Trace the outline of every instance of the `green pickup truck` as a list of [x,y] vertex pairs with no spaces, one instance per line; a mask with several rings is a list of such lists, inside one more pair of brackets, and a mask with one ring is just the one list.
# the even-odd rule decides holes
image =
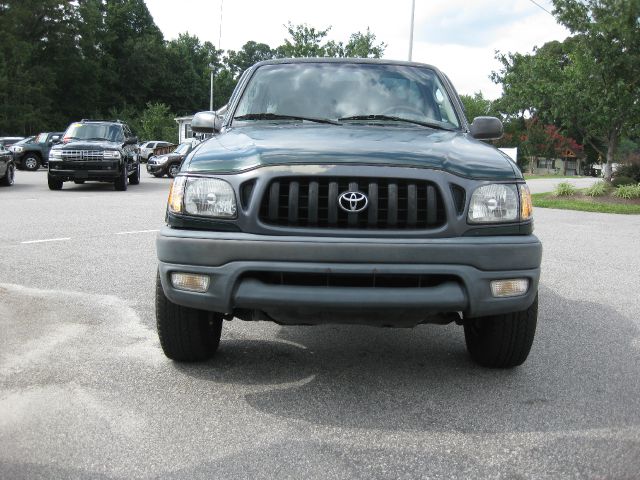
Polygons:
[[17,168],[23,170],[34,171],[38,170],[41,166],[47,166],[50,150],[54,143],[62,137],[63,132],[45,132],[40,134],[31,142],[27,142],[14,145],[9,148],[12,152],[14,159]]
[[522,364],[529,354],[536,328],[542,245],[533,232],[531,197],[520,170],[506,155],[484,141],[502,136],[503,126],[496,117],[479,117],[468,123],[460,99],[446,75],[426,64],[365,59],[282,59],[259,63],[248,70],[240,80],[222,122],[215,112],[201,112],[193,118],[192,131],[219,134],[199,144],[184,160],[169,194],[166,223],[157,236],[158,270],[156,292],[156,317],[161,346],[168,357],[183,362],[210,358],[218,348],[223,320],[271,321],[286,325],[344,323],[408,328],[422,323],[462,325],[469,356],[483,367],[508,368]]

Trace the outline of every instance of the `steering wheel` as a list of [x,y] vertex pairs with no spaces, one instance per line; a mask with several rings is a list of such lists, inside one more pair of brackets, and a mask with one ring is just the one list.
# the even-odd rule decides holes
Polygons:
[[416,108],[409,105],[396,105],[398,106],[393,106],[386,109],[380,115],[386,115],[395,114],[399,112],[407,112],[417,116],[421,119],[425,117],[425,113],[421,111]]

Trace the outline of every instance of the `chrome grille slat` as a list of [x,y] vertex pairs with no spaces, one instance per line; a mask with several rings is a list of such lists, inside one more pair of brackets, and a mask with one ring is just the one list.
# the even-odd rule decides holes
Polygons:
[[85,160],[89,161],[94,160],[102,160],[104,157],[104,152],[101,150],[62,150],[62,159],[66,161],[78,161]]

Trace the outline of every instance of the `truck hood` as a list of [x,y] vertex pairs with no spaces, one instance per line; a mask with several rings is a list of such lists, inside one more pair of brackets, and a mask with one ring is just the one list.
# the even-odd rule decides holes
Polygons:
[[236,173],[264,166],[294,164],[359,164],[437,169],[468,178],[502,180],[522,179],[522,175],[510,159],[496,148],[476,140],[464,132],[445,131],[421,127],[349,124],[345,125],[257,124],[232,128],[203,143],[193,151],[187,160],[186,172]]
[[54,145],[51,150],[85,150],[108,149],[120,149],[124,146],[121,142],[99,141],[73,140],[67,143]]

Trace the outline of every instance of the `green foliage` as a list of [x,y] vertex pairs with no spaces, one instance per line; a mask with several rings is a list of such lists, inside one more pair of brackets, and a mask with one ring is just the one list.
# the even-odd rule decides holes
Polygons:
[[602,181],[598,181],[585,190],[585,195],[593,197],[597,197],[602,196],[606,194],[608,190],[608,186],[606,182]]
[[175,121],[174,116],[170,111],[167,105],[160,103],[148,103],[146,108],[142,113],[138,121],[140,128],[137,134],[141,141],[152,140],[156,139],[168,141],[172,143],[177,143],[178,139],[178,134]]
[[635,199],[640,198],[640,184],[630,185],[621,185],[616,188],[612,195],[619,198],[628,199]]
[[470,124],[474,118],[481,116],[497,116],[493,109],[493,103],[490,99],[485,99],[481,92],[476,92],[473,96],[467,95],[460,95],[465,111],[466,116]]
[[554,191],[554,196],[574,196],[577,191],[573,185],[568,182],[560,182],[556,187]]
[[553,0],[555,17],[574,34],[563,42],[549,42],[530,55],[517,54],[497,55],[503,67],[501,71],[493,74],[492,78],[503,85],[504,95],[500,105],[508,114],[534,113],[544,121],[574,130],[599,153],[607,159],[609,172],[621,137],[637,130],[640,113],[640,91],[636,88],[640,62],[640,3],[636,0]]
[[195,36],[183,33],[176,39],[165,41],[143,0],[81,0],[61,2],[57,0],[0,0],[0,135],[26,135],[63,130],[71,122],[83,118],[119,118],[126,121],[140,137],[169,138],[163,131],[170,125],[177,131],[172,117],[192,113],[209,108],[211,70],[213,65],[213,108],[217,109],[226,104],[242,72],[258,61],[285,56],[344,56],[381,57],[386,45],[378,42],[371,31],[353,33],[346,44],[325,40],[331,26],[323,30],[305,25],[287,24],[289,39],[275,49],[263,43],[249,41],[238,51],[230,51],[225,55],[210,42],[202,42]]
[[636,182],[633,178],[621,175],[617,175],[612,179],[611,184],[616,187],[618,186],[629,185],[636,183]]
[[624,165],[619,166],[615,174],[614,180],[619,177],[627,177],[632,179],[636,182],[640,182],[640,163]]

